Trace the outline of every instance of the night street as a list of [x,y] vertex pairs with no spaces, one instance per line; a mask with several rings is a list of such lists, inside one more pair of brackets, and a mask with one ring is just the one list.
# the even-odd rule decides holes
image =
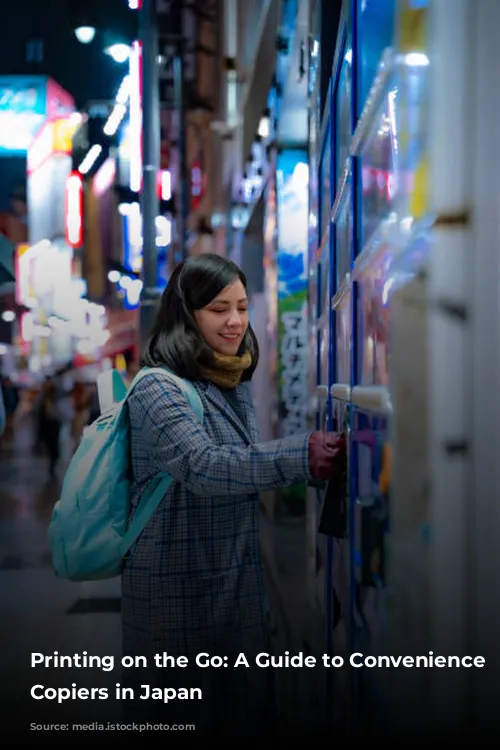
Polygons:
[[[19,432],[11,449],[3,448],[0,454],[0,595],[2,602],[1,639],[10,646],[4,652],[2,668],[3,684],[2,700],[4,716],[8,716],[5,700],[14,707],[11,719],[15,728],[37,721],[45,723],[64,721],[69,715],[73,721],[116,721],[119,716],[117,701],[94,701],[90,707],[87,701],[69,701],[63,704],[48,700],[32,701],[29,696],[30,688],[36,684],[64,686],[69,682],[64,670],[36,669],[30,667],[30,651],[50,655],[56,650],[63,654],[80,653],[86,649],[89,653],[120,656],[120,580],[79,584],[56,580],[52,571],[46,532],[52,507],[58,496],[58,480],[48,480],[47,459],[34,454],[32,433],[28,426]],[[78,687],[112,687],[120,678],[119,670],[107,672],[83,668],[78,675]],[[20,719],[19,712],[24,712],[31,703],[33,712]]]

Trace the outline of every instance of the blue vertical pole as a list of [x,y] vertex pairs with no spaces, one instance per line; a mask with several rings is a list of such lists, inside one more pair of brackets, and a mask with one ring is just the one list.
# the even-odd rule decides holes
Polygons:
[[[349,509],[349,517],[351,602],[350,615],[350,653],[356,651],[355,632],[356,624],[354,616],[358,594],[358,588],[355,578],[356,563],[355,556],[356,549],[355,544],[356,525],[355,520],[355,506],[358,493],[358,444],[351,439],[350,446],[350,466],[349,489],[350,498]],[[350,0],[351,36],[352,41],[351,96],[351,132],[354,133],[359,115],[359,65],[360,61],[359,42],[360,29],[359,24],[359,0]],[[361,217],[360,204],[361,166],[357,157],[351,157],[352,181],[351,187],[352,193],[353,228],[351,266],[352,271],[355,260],[361,249]],[[359,360],[358,287],[355,281],[352,286],[351,301],[351,388],[358,384],[359,372]],[[359,686],[360,676],[357,669],[351,669],[352,703],[352,729],[354,729],[359,717]],[[355,427],[353,410],[351,408],[350,417],[351,437]]]

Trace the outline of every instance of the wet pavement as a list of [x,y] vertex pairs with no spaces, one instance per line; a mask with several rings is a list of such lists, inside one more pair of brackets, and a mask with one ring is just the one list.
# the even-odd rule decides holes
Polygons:
[[[2,689],[2,727],[18,731],[29,730],[31,724],[111,722],[123,721],[119,701],[114,700],[116,683],[120,680],[120,667],[108,672],[92,669],[69,671],[31,666],[31,653],[48,655],[83,653],[114,656],[115,664],[119,664],[121,643],[120,620],[120,580],[76,584],[59,580],[53,574],[47,536],[52,508],[59,495],[61,478],[71,454],[71,443],[68,429],[61,435],[65,453],[55,478],[50,480],[47,459],[35,451],[32,427],[27,422],[17,431],[13,445],[0,448],[0,625]],[[274,650],[282,653],[286,647],[298,651],[302,646],[301,636],[305,607],[299,591],[305,591],[305,539],[302,527],[280,528],[263,517],[262,545],[269,602],[273,614]],[[68,700],[61,704],[54,700],[33,700],[29,694],[33,685],[70,687],[75,680],[77,687],[107,687],[112,700]],[[287,681],[282,695],[289,712],[294,712],[301,701],[298,683]]]
[[[120,580],[79,584],[57,580],[53,574],[47,538],[47,530],[53,505],[59,494],[60,480],[65,464],[64,459],[55,478],[49,479],[47,459],[34,451],[32,431],[28,423],[17,432],[12,446],[2,446],[0,454],[0,600],[1,604],[0,635],[2,646],[2,721],[17,731],[27,729],[32,722],[88,721],[90,716],[97,720],[115,721],[120,716],[117,702],[92,702],[91,711],[86,701],[68,701],[62,705],[53,700],[34,701],[30,696],[31,687],[36,684],[60,686],[68,682],[68,676],[59,670],[31,668],[31,653],[51,654],[55,651],[65,654],[79,653],[86,650],[90,653],[119,655],[120,633]],[[78,686],[114,686],[117,674],[82,670],[78,675]],[[68,433],[62,435],[62,443],[66,448],[66,462],[70,448]]]

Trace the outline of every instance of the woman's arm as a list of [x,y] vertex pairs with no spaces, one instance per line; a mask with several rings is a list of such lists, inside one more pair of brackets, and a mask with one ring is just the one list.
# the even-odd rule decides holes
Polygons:
[[211,440],[203,426],[199,424],[181,389],[165,375],[159,374],[146,375],[135,387],[128,400],[132,432],[140,435],[140,451],[153,456],[157,464],[157,471],[167,473],[197,494],[217,494],[242,495],[282,487],[310,479],[308,451],[309,434],[302,434],[244,447],[229,445],[218,445]]

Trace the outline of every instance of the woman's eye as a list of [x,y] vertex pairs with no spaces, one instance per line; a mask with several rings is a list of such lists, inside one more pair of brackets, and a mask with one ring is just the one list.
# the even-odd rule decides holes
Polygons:
[[[227,308],[212,308],[211,311],[215,313],[223,313],[228,312]],[[240,313],[246,313],[248,312],[248,308],[241,308],[237,310]]]

